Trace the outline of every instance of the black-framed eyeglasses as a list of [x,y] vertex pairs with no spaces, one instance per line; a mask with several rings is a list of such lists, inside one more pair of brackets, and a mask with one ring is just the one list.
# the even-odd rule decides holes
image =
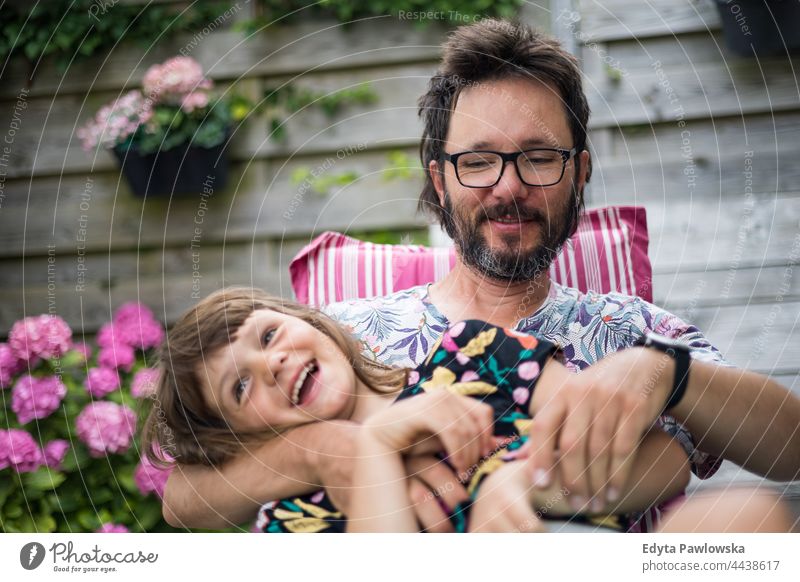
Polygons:
[[538,148],[512,153],[506,153],[491,151],[467,151],[451,154],[444,153],[444,160],[449,161],[454,165],[457,179],[463,186],[473,188],[487,188],[496,185],[500,180],[508,162],[513,162],[520,180],[526,185],[542,187],[555,185],[563,178],[566,164],[577,152],[575,147],[569,150],[560,148]]

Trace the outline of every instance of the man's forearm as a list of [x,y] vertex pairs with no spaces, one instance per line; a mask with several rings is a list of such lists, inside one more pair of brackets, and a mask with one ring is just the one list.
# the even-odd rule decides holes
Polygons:
[[294,495],[309,493],[321,487],[326,455],[322,451],[331,450],[332,443],[346,444],[346,430],[342,430],[347,423],[314,423],[293,430],[257,446],[242,450],[240,455],[218,468],[178,465],[168,481],[164,498],[164,517],[171,525],[204,528],[221,528],[253,519],[259,506],[268,501]]
[[772,479],[789,480],[800,478],[800,399],[774,381],[761,375],[733,368],[726,368],[694,360],[690,368],[689,385],[682,401],[668,412],[690,429],[699,449],[730,460],[749,470]]

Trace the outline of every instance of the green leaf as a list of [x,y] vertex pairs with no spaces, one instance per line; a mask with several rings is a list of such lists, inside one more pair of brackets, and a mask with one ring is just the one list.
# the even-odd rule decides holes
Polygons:
[[53,470],[47,467],[40,467],[36,472],[24,474],[22,478],[23,487],[27,490],[43,491],[53,489],[59,486],[67,478],[64,474]]
[[35,519],[34,524],[37,532],[42,533],[50,533],[55,531],[57,527],[56,521],[51,515],[48,514],[39,516]]

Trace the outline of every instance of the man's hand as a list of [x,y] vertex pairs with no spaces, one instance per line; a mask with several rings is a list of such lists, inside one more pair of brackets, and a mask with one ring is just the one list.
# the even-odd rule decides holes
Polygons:
[[544,488],[551,484],[556,463],[560,463],[561,483],[571,492],[570,501],[574,510],[595,510],[617,500],[627,481],[634,458],[633,454],[640,440],[661,413],[672,387],[675,364],[669,356],[643,348],[630,348],[608,356],[579,374],[573,374],[553,361],[547,364],[539,380],[532,405],[534,420],[530,429],[531,457],[529,465],[534,486]]

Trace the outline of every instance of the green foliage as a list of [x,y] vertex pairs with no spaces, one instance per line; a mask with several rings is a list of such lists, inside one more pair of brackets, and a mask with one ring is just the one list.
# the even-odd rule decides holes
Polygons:
[[388,181],[397,179],[406,180],[414,178],[421,178],[423,175],[423,170],[419,162],[418,158],[413,158],[405,152],[401,150],[393,150],[387,154],[388,164],[387,168],[383,171],[383,180]]
[[181,4],[103,2],[96,0],[49,0],[28,4],[7,4],[0,9],[0,62],[6,62],[9,57],[25,58],[33,69],[42,57],[53,57],[59,70],[64,71],[70,64],[89,57],[108,53],[123,41],[132,41],[149,50],[163,39],[170,39],[175,33],[199,29],[211,22],[230,6],[231,2],[200,0],[193,2],[189,11]]
[[449,22],[455,24],[465,24],[486,17],[514,18],[523,4],[523,0],[371,0],[360,2],[349,0],[325,0],[315,3],[302,0],[258,0],[257,5],[260,11],[260,17],[238,23],[236,27],[248,33],[260,30],[270,25],[312,18],[334,18],[343,23],[347,23],[360,19],[391,16],[402,20],[408,20],[424,25],[434,20]]
[[322,196],[327,194],[334,188],[340,189],[349,185],[358,180],[359,176],[356,172],[349,170],[337,173],[321,172],[317,172],[307,167],[298,167],[292,173],[290,179],[292,184],[296,186],[306,185],[306,189],[310,188],[313,191]]
[[231,109],[226,100],[214,100],[207,107],[196,109],[189,114],[176,105],[157,105],[154,109],[154,123],[140,126],[120,147],[124,150],[134,146],[143,155],[160,151],[165,151],[189,142],[195,147],[210,148],[217,146],[226,139],[232,118]]
[[378,96],[369,83],[363,83],[356,86],[343,89],[331,93],[301,87],[291,84],[265,90],[263,100],[257,105],[251,106],[254,111],[266,114],[270,128],[270,137],[277,142],[286,139],[285,121],[286,117],[299,111],[315,107],[319,108],[328,118],[332,118],[347,106],[371,104],[377,102]]
[[385,230],[363,231],[356,231],[346,232],[347,235],[357,239],[378,244],[415,244],[428,246],[430,243],[428,229],[411,229],[409,230]]

